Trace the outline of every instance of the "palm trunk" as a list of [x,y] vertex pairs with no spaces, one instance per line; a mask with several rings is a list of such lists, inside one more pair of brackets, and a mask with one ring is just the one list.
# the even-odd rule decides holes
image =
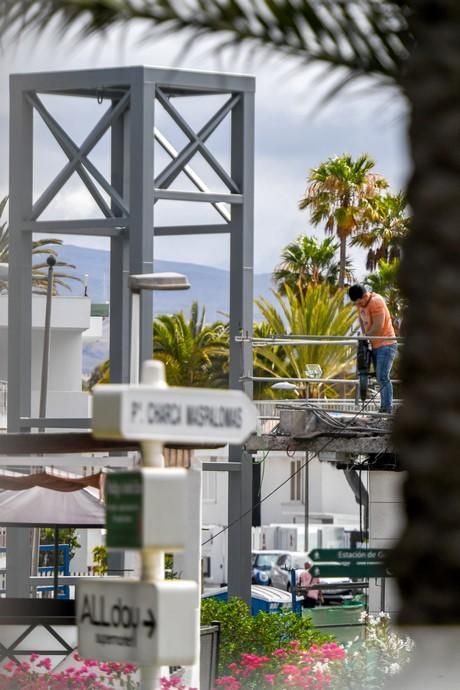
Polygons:
[[339,277],[338,282],[339,288],[343,288],[345,284],[346,263],[347,255],[346,257],[347,247],[347,239],[345,235],[344,237],[340,237],[340,242],[339,265]]
[[460,129],[460,3],[456,0],[411,0],[413,15],[411,22],[417,45],[411,59],[406,77],[406,89],[412,108],[410,136],[414,166],[414,171],[409,188],[409,203],[414,212],[413,228],[405,247],[401,273],[401,286],[409,304],[405,320],[406,341],[401,365],[404,405],[396,419],[394,441],[408,474],[404,492],[408,524],[393,555],[393,564],[403,598],[400,622],[412,624],[458,624],[460,620],[460,549],[457,540],[460,532],[460,356],[458,344],[460,337],[460,244],[459,240],[460,212],[458,193],[460,186],[460,168],[457,142]]

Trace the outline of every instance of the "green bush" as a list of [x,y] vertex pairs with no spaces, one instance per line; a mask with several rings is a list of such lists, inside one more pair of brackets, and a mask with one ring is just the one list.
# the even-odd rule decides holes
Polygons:
[[291,640],[298,640],[302,649],[307,649],[313,645],[332,640],[332,636],[322,634],[312,626],[310,619],[300,617],[290,611],[282,611],[275,613],[259,612],[256,616],[252,616],[248,605],[237,597],[231,597],[228,603],[209,598],[203,599],[201,606],[201,625],[207,625],[214,621],[219,621],[221,626],[219,666],[219,673],[223,673],[230,662],[238,661],[241,653],[264,655],[268,656],[277,649],[286,647]]

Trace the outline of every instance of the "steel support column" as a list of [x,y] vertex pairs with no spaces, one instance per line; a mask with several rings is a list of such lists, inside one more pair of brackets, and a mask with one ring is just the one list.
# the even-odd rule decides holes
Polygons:
[[[127,383],[129,377],[129,291],[127,287],[127,275],[129,271],[129,231],[124,231],[120,235],[110,238],[110,303],[122,307],[110,310],[110,381]],[[129,117],[126,113],[113,124],[111,142],[111,183],[113,187],[125,200],[129,198],[128,185],[129,180],[128,153],[128,147],[126,131]],[[112,209],[115,214],[120,216],[120,210],[113,204]]]
[[[140,72],[132,88],[132,96],[129,120],[129,172],[130,218],[130,243],[129,274],[153,273],[153,192],[154,116],[155,84],[144,76],[144,72]],[[140,363],[152,357],[152,326],[153,296],[150,290],[142,290],[140,294]]]
[[[254,79],[249,76],[144,67],[116,68],[13,75],[11,82],[10,266],[8,423],[10,432],[31,427],[31,250],[32,232],[110,237],[111,318],[110,339],[111,381],[127,381],[129,369],[130,303],[127,281],[128,274],[151,273],[153,268],[154,208],[156,202],[188,202],[210,204],[223,222],[196,223],[187,215],[182,223],[158,228],[158,236],[230,233],[230,388],[241,388],[240,376],[252,374],[252,351],[249,343],[236,343],[234,338],[242,333],[251,335],[253,308]],[[238,447],[231,447],[228,459],[242,466],[240,472],[230,472],[229,489],[229,591],[249,601],[250,591],[251,516],[252,504],[252,460]],[[90,98],[102,105],[101,116],[80,146],[48,111],[46,97],[51,94],[56,98]],[[68,160],[43,192],[34,199],[32,190],[33,160],[33,114],[43,122]],[[93,218],[48,219],[46,212],[74,173],[78,176],[98,208]],[[183,115],[182,99],[223,95],[224,101],[197,133]],[[231,170],[227,170],[207,146],[207,141],[226,117],[230,117]],[[141,296],[140,359],[150,358],[152,350],[152,293],[144,290]],[[159,103],[190,142],[178,151],[155,128],[155,106]],[[109,131],[111,138],[110,180],[96,165],[93,149]],[[197,175],[192,166],[194,153],[198,153],[225,187],[212,189]],[[172,159],[163,171],[154,169],[154,135]],[[181,173],[185,174],[195,188],[191,191],[174,184]],[[68,418],[68,427],[87,426],[87,420]],[[248,380],[242,387],[252,398],[252,385]],[[181,109],[175,108],[176,98],[181,100]],[[44,419],[44,427],[51,426],[50,420]]]
[[8,432],[16,432],[20,430],[20,416],[30,416],[31,412],[30,392],[31,388],[31,339],[32,297],[31,292],[32,234],[23,231],[22,222],[31,214],[32,208],[33,152],[33,116],[32,107],[19,85],[12,80],[10,98],[10,161],[9,230],[8,335],[8,380],[14,384],[8,387]]
[[[252,376],[252,350],[250,342],[238,343],[234,339],[241,334],[252,336],[253,310],[253,264],[254,184],[254,93],[245,93],[232,111],[232,124],[231,173],[243,197],[243,204],[232,206],[230,250],[230,388],[242,388],[252,399],[252,382],[246,379],[242,385],[240,378],[242,374]],[[228,489],[229,496],[228,507],[229,533],[228,538],[228,579],[229,595],[236,595],[249,602],[251,590],[252,463],[252,456],[242,452],[241,447],[231,446],[229,453],[229,461],[241,461],[241,473],[230,473]]]

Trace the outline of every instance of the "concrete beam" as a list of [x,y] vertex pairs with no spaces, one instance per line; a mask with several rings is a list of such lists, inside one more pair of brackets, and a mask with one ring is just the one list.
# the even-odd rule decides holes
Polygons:
[[[371,436],[356,436],[349,438],[342,438],[331,436],[325,432],[320,436],[312,436],[308,434],[300,435],[300,434],[280,436],[268,434],[258,435],[254,434],[249,437],[245,444],[245,448],[248,453],[253,453],[259,451],[307,451],[319,453],[324,452],[332,453],[367,454],[373,454],[392,451],[389,435],[375,437]],[[337,462],[344,461],[338,457]]]

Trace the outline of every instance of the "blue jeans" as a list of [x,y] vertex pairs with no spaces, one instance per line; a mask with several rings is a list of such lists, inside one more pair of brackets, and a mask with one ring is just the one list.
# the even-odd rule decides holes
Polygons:
[[376,372],[377,381],[380,387],[380,396],[381,400],[380,411],[389,413],[392,409],[393,395],[393,388],[390,379],[390,372],[397,352],[397,348],[396,344],[382,346],[372,351]]

